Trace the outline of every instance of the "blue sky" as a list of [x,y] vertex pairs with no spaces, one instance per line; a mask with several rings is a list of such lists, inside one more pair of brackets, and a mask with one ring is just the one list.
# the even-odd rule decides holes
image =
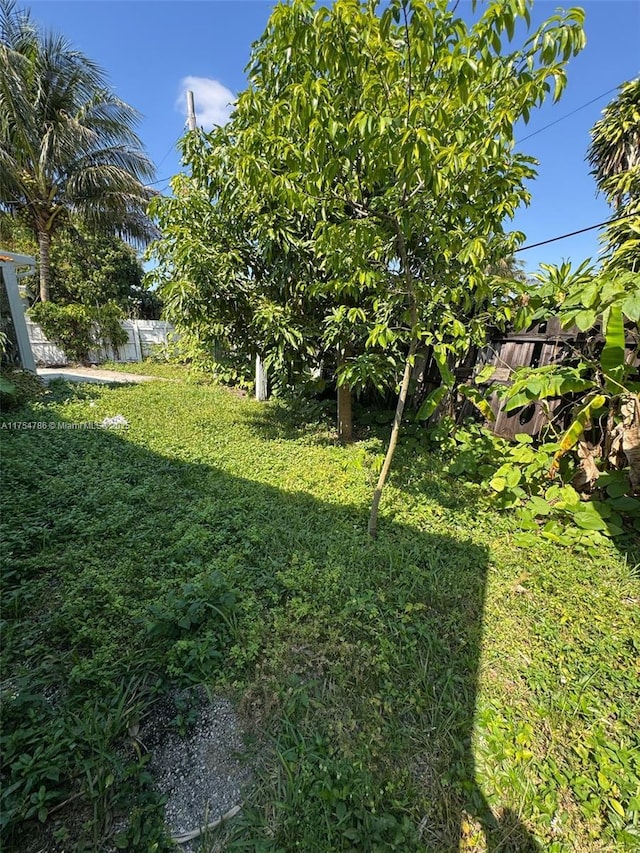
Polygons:
[[[251,43],[261,35],[274,4],[271,0],[108,0],[23,0],[37,22],[62,33],[107,71],[114,91],[143,114],[139,132],[149,154],[158,167],[158,178],[167,178],[180,169],[175,144],[185,126],[184,89],[194,89],[199,123],[221,122],[228,113],[228,101],[245,86],[244,69],[249,58]],[[636,0],[590,0],[565,3],[535,0],[533,18],[535,24],[552,15],[558,6],[580,5],[586,11],[587,48],[569,64],[567,89],[557,106],[549,103],[532,115],[529,125],[517,129],[516,139],[522,139],[598,97],[596,101],[522,143],[519,149],[539,159],[539,178],[531,184],[532,204],[518,213],[513,226],[526,233],[528,243],[534,243],[606,220],[610,212],[602,197],[597,198],[585,159],[591,127],[614,94],[597,97],[640,73],[640,2]],[[557,263],[566,258],[577,262],[598,252],[597,231],[591,232],[519,254],[529,270],[535,270],[540,262]]]

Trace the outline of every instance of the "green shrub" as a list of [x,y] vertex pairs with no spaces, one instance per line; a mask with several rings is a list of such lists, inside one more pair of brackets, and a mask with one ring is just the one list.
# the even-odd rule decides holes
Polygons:
[[122,311],[116,303],[112,301],[102,306],[94,308],[79,304],[60,305],[50,302],[36,304],[30,311],[30,315],[34,321],[40,325],[46,337],[62,349],[70,360],[83,362],[87,360],[89,351],[102,343],[109,344],[115,349],[127,342],[127,335],[119,322],[124,316]]
[[26,403],[38,398],[43,393],[43,385],[39,378],[29,371],[20,369],[5,369],[0,372],[0,411],[9,411],[19,408]]
[[187,365],[192,373],[199,377],[207,376],[221,384],[253,391],[253,364],[244,354],[233,351],[221,341],[209,338],[203,339],[193,332],[182,331],[169,337],[168,344],[156,346],[153,357],[155,361]]

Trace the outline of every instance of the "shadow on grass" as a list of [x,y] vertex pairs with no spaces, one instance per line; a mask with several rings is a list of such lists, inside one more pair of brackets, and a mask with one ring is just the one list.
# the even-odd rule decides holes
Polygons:
[[[77,710],[135,673],[153,672],[188,683],[206,682],[218,690],[234,682],[244,685],[244,705],[259,730],[272,732],[271,789],[263,785],[237,826],[231,849],[262,850],[457,850],[470,824],[485,837],[488,851],[536,851],[536,844],[511,811],[494,814],[476,780],[471,743],[487,569],[487,551],[470,542],[387,523],[374,544],[365,539],[365,515],[351,506],[335,507],[303,494],[274,489],[209,466],[185,463],[141,449],[113,430],[74,429],[64,424],[43,430],[3,430],[3,540],[7,629],[5,679],[16,679],[27,696],[57,691],[66,707]],[[5,770],[5,805],[7,850],[31,851],[34,823],[26,819],[33,792],[44,788],[50,810],[80,789],[72,777],[77,768],[54,752],[26,772],[17,760]],[[22,725],[7,703],[8,726]],[[45,747],[50,736],[44,722],[40,737]],[[116,737],[108,748],[116,752],[122,744]],[[38,719],[28,717],[36,735]],[[66,812],[57,812],[58,830]],[[90,397],[94,388],[75,391]]]

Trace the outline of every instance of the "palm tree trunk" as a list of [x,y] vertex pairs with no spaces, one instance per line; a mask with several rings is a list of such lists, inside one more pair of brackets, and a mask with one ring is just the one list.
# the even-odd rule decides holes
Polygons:
[[38,231],[39,255],[40,298],[42,302],[46,302],[50,301],[50,244],[51,237],[49,232],[44,229]]

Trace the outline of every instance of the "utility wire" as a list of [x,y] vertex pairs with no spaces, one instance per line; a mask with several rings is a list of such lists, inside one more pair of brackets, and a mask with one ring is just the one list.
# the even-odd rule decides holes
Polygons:
[[617,91],[618,87],[616,86],[599,95],[555,120],[543,126],[537,130],[517,140],[515,144],[519,144],[527,140],[573,115],[586,107],[591,105],[612,92]]
[[[155,168],[159,170],[162,165],[165,161],[169,155],[176,147],[179,141],[179,140],[174,141],[167,151],[159,162]],[[162,183],[169,181],[171,178],[170,176],[147,183],[145,186],[150,187]],[[184,122],[183,129],[187,127],[187,121]]]
[[541,246],[583,233],[623,220],[638,216],[638,213],[632,213],[621,216],[571,232],[542,241],[515,249],[514,253],[523,251]]

